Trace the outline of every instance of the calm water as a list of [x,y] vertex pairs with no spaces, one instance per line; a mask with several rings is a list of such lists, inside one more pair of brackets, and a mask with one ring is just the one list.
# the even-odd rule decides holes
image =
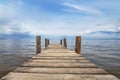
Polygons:
[[[92,62],[93,62],[97,65],[103,68],[109,72],[115,75],[120,78],[120,40],[88,40],[84,39],[86,40],[82,40],[82,49],[81,54],[87,58]],[[22,64],[22,63],[30,58],[35,55],[35,39],[23,39],[19,40],[0,40],[0,77],[1,77],[8,72],[14,69],[18,66]],[[74,50],[74,46],[75,42],[74,40],[68,40],[68,47],[72,50]],[[44,41],[42,41],[43,45],[42,43],[42,49],[44,49]],[[51,41],[54,42],[54,41],[55,40]],[[57,44],[57,39],[56,42]]]

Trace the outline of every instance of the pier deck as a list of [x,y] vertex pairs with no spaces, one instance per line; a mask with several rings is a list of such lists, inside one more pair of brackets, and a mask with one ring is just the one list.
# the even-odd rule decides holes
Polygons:
[[93,63],[88,60],[84,57],[79,54],[75,53],[75,52],[68,49],[61,45],[57,44],[50,44],[45,50],[35,56],[31,59],[29,60],[12,72],[9,73],[1,79],[0,80],[119,80],[119,79],[107,72],[101,68],[100,68]]

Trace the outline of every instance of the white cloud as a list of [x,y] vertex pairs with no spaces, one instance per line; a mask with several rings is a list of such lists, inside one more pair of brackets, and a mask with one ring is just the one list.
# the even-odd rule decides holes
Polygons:
[[119,32],[120,31],[120,27],[118,27]]
[[71,3],[66,3],[68,2],[62,4],[68,8],[62,9],[64,10],[72,12],[72,11],[75,12],[81,12],[94,14],[98,14],[98,15],[103,13],[99,10],[94,8],[92,8],[85,6],[80,5]]
[[[15,23],[17,20],[18,15],[20,14],[20,10],[18,6],[17,5],[12,3],[11,1],[10,3],[2,4],[0,4],[0,33],[6,33],[7,34],[13,32],[13,30],[12,30],[14,26],[16,23]],[[14,23],[14,21],[15,21],[15,22]]]
[[119,25],[118,27],[119,23],[114,24],[116,23],[108,23],[106,24],[102,24],[96,25],[96,29],[94,30],[99,31],[110,31],[115,32],[119,31]]
[[[57,16],[55,12],[55,15],[48,12],[47,11],[45,12],[41,10],[39,9],[41,8],[36,8],[34,9],[32,5],[28,7],[27,4],[28,3],[20,2],[23,0],[18,0],[17,4],[15,4],[15,2],[5,5],[1,5],[0,8],[0,19],[5,20],[3,19],[7,20],[3,23],[5,24],[1,23],[0,24],[0,33],[9,33],[17,31],[18,32],[27,32],[34,35],[41,34],[47,34],[52,35],[50,34],[57,35],[78,35],[86,33],[89,33],[93,31],[101,31],[106,30],[111,31],[120,30],[120,28],[116,27],[115,28],[116,24],[112,24],[110,20],[102,17],[87,16],[87,17],[85,16],[72,14],[72,15],[67,14],[61,15],[63,14],[57,14]],[[79,4],[68,3],[64,3],[64,6],[67,7],[63,10],[67,11],[76,12],[83,12],[93,14],[101,14],[101,11],[97,10],[97,9],[84,6],[78,5]],[[103,25],[96,26],[96,24],[100,24],[99,23],[103,24]],[[105,24],[105,25],[104,24],[104,23],[109,22],[109,24]],[[24,5],[24,7],[20,7]],[[38,7],[40,6],[35,6]],[[0,22],[2,22],[1,20]]]
[[19,15],[20,13],[19,14],[20,10],[19,8],[15,3],[13,6],[13,3],[8,3],[10,4],[0,4],[0,19],[2,17],[9,18],[13,18]]

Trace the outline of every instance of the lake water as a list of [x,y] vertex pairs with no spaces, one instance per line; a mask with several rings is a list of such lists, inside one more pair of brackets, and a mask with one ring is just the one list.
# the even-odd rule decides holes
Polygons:
[[[100,67],[104,68],[107,71],[111,73],[120,78],[120,40],[100,40],[92,39],[94,40],[83,39],[82,42],[82,47],[81,54]],[[0,77],[4,76],[6,74],[10,71],[15,69],[15,68],[19,66],[25,61],[29,59],[33,56],[34,56],[36,52],[35,51],[35,39],[20,39],[14,40],[11,39],[7,40],[0,40]],[[74,45],[75,40],[73,39],[69,40],[67,40],[68,48],[71,48],[69,49],[74,50]],[[55,40],[51,40],[51,42],[55,42],[56,43],[60,41],[58,40],[57,40],[53,39]],[[44,40],[42,40],[42,49],[44,49]]]

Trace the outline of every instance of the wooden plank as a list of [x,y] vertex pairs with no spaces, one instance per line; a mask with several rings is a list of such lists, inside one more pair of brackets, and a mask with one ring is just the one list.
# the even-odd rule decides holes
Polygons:
[[71,54],[59,53],[60,54],[50,53],[46,54],[48,53],[43,53],[45,54],[40,54],[37,56],[42,56],[40,57],[45,56],[59,56],[57,57],[62,56],[77,56],[79,55]]
[[56,55],[61,54],[74,55],[78,56],[80,55],[72,52],[42,52],[42,54],[39,54],[36,56],[41,55],[50,55],[48,54],[52,55],[51,54],[53,55],[58,54]]
[[41,73],[46,73],[49,74],[47,73],[52,74],[54,73],[55,74],[92,74],[90,75],[95,74],[106,74],[104,75],[109,74],[107,72],[100,68],[43,68],[33,67],[35,68],[27,67],[21,67],[17,68],[14,72],[28,73],[38,73],[43,74]]
[[76,53],[73,51],[66,50],[60,49],[62,50],[48,50],[41,52],[44,53]]
[[84,57],[72,56],[36,56],[31,59],[47,59],[60,60],[86,60],[86,58]]
[[47,46],[47,49],[50,49],[48,48],[53,49],[65,49],[65,47],[61,45],[57,44],[51,44]]
[[44,59],[35,59],[37,60],[33,59],[35,60],[30,60],[30,62],[39,63],[61,63],[59,62],[64,63],[70,63],[68,62],[73,63],[73,62],[76,63],[87,63],[91,61],[85,60],[59,60],[53,59],[55,60],[46,59],[42,60]]
[[10,73],[6,76],[1,79],[2,80],[119,80],[119,79],[112,75],[86,75],[82,74],[84,75],[80,74],[82,75],[72,74],[61,74],[63,75],[59,74],[41,74],[37,73],[39,74],[35,73],[37,74],[31,73],[16,73],[12,72]]
[[[67,49],[63,47],[64,48],[60,48],[54,47],[56,48],[50,48],[43,51],[43,52],[46,51],[68,51],[73,52],[69,50],[71,49]],[[49,45],[48,44],[48,46],[49,46]],[[74,52],[75,52],[75,51],[74,50]]]
[[34,63],[30,62],[29,63],[25,63],[21,66],[26,66],[39,67],[97,67],[95,64],[91,63],[36,63],[32,62]]

